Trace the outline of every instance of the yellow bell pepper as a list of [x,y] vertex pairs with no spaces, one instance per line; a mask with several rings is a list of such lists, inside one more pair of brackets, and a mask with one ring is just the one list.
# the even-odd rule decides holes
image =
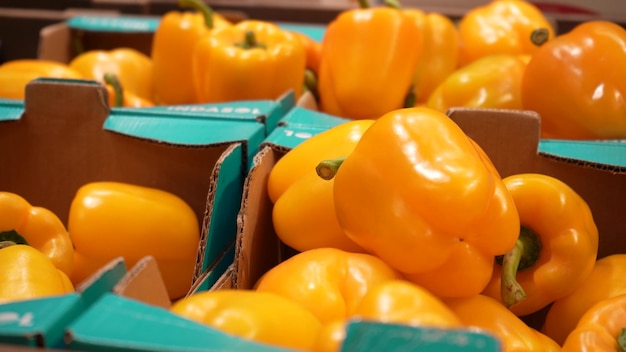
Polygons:
[[[319,164],[318,171],[323,178],[334,178],[334,198],[337,219],[347,236],[369,252],[379,257],[409,279],[439,296],[456,297],[478,294],[486,287],[492,275],[494,257],[508,252],[515,244],[519,231],[519,218],[513,200],[492,163],[481,149],[444,113],[429,108],[417,107],[391,111],[374,122],[357,144],[353,152],[343,159],[330,160]],[[381,153],[381,140],[386,144]]]
[[538,50],[538,45],[553,38],[556,33],[551,23],[536,5],[524,0],[492,0],[483,5],[473,8],[462,17],[458,24],[458,31],[460,38],[460,50],[459,65],[464,66],[477,59],[486,56],[496,54],[531,55]]
[[390,280],[374,286],[366,292],[361,301],[347,319],[329,323],[321,328],[315,344],[314,352],[339,352],[341,344],[345,338],[345,325],[350,320],[361,320],[404,324],[412,326],[423,327],[453,328],[462,326],[460,319],[438,298],[425,289],[405,280]]
[[459,298],[448,298],[443,300],[444,302],[465,326],[481,328],[497,337],[501,343],[503,352],[526,351],[546,352],[559,351],[560,348],[558,344],[540,332],[530,327],[526,323],[495,299],[484,295],[476,295],[471,297]]
[[74,251],[72,241],[64,224],[53,212],[46,208],[32,205],[25,199],[18,194],[7,192],[0,192],[0,242],[8,241],[20,244],[27,244],[38,250],[53,263],[53,265],[66,274],[71,275],[74,265]]
[[156,259],[171,300],[184,296],[191,287],[200,235],[200,229],[196,214],[184,200],[171,193],[158,189],[115,182],[94,182],[83,185],[77,192],[70,205],[68,228],[75,246],[75,270],[70,278],[76,285],[109,261],[122,256],[128,266],[132,266],[140,259],[149,254]]
[[355,119],[375,119],[392,110],[404,107],[408,96],[412,95],[412,87],[421,49],[421,34],[416,21],[403,10],[389,6],[369,7],[366,0],[359,0],[361,8],[346,10],[340,13],[328,26],[322,42],[322,50],[318,80],[318,90],[320,98],[320,110],[331,115]]
[[161,17],[159,25],[155,31],[151,49],[151,56],[153,69],[154,103],[160,105],[189,104],[197,102],[194,86],[194,81],[192,67],[192,58],[195,47],[199,39],[208,35],[212,29],[232,25],[229,21],[198,0],[178,0],[178,6],[196,8],[197,12],[181,11],[169,11]]
[[593,270],[586,280],[580,285],[570,294],[554,302],[550,307],[545,318],[544,324],[541,330],[545,334],[550,337],[558,343],[562,345],[565,341],[567,337],[575,328],[577,324],[588,309],[600,301],[621,295],[626,294],[626,282],[623,277],[626,277],[626,254],[613,254],[597,260]]
[[108,51],[102,50],[91,50],[80,54],[70,61],[69,67],[77,71],[85,78],[101,82],[105,82],[105,74],[111,74],[116,76],[124,90],[149,101],[153,99],[153,76],[152,60],[146,55],[132,48],[119,48]]
[[439,111],[444,112],[453,107],[491,108],[514,109],[522,109],[522,101],[521,94],[524,71],[529,57],[506,54],[499,54],[482,57],[465,66],[454,71],[441,82],[434,90],[426,102],[426,106]]
[[420,30],[421,36],[421,52],[415,73],[414,86],[415,104],[425,103],[437,86],[456,70],[458,64],[459,48],[459,37],[457,29],[453,21],[448,17],[439,13],[427,13],[421,10],[414,8],[403,10],[415,19]]
[[282,262],[268,271],[260,278],[255,287],[257,291],[266,292],[272,292],[290,299],[309,309],[323,324],[348,317],[352,314],[359,303],[368,290],[378,284],[389,280],[402,278],[399,274],[378,258],[372,255],[360,253],[352,253],[333,248],[318,248],[299,253]]
[[25,97],[25,87],[31,81],[38,78],[84,79],[80,73],[66,65],[61,63],[52,61],[35,59],[19,59],[6,62],[0,65],[0,98],[15,99],[23,100]]
[[193,56],[194,83],[198,99],[200,103],[266,99],[276,99],[291,89],[298,98],[302,92],[306,62],[306,51],[300,39],[290,31],[284,30],[271,22],[256,20],[244,20],[234,25],[213,30],[210,36],[201,39],[196,46]]
[[336,218],[333,197],[333,182],[320,179],[317,175],[315,169],[320,160],[337,157],[350,153],[362,135],[373,122],[373,120],[360,120],[346,122],[318,134],[302,142],[279,159],[268,176],[268,194],[274,205],[272,212],[273,225],[277,235],[285,244],[299,251],[322,247],[332,247],[353,252],[364,252],[364,250],[345,235]]
[[576,327],[567,337],[563,345],[562,352],[569,352],[615,351],[622,351],[626,350],[626,294],[622,294],[608,299],[602,300],[590,307],[578,321]]
[[210,326],[227,333],[246,339],[262,343],[305,351],[310,350],[316,338],[321,325],[320,321],[308,310],[300,305],[282,296],[268,292],[261,292],[250,290],[236,290],[224,289],[220,290],[199,292],[178,300],[170,309],[173,313]]
[[150,107],[155,105],[152,102],[137,95],[124,89],[121,84],[116,75],[107,73],[103,76],[109,99],[108,103],[110,107],[133,107],[137,108],[142,107]]
[[0,304],[11,302],[64,294],[75,290],[67,275],[56,267],[46,256],[36,249],[28,245],[16,244],[0,247]]
[[503,180],[514,200],[516,208],[520,216],[521,227],[518,242],[510,252],[499,258],[498,262],[495,266],[492,280],[483,293],[501,301],[513,312],[519,316],[524,316],[540,310],[556,300],[566,296],[575,290],[591,274],[597,257],[599,240],[598,233],[591,211],[584,199],[565,183],[551,176],[530,173],[512,175]]

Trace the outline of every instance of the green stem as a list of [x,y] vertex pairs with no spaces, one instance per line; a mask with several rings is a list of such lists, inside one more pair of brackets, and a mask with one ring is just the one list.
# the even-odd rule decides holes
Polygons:
[[12,241],[0,241],[0,250],[8,247],[13,245],[17,245],[18,244]]
[[399,1],[400,0],[385,0],[384,2],[385,6],[397,9],[401,9],[402,7]]
[[370,6],[369,1],[367,0],[358,0],[359,6],[361,8],[369,8]]
[[11,230],[7,231],[0,231],[0,243],[5,242],[11,242],[15,244],[28,244],[28,243],[24,237],[14,230]]
[[309,69],[305,70],[304,84],[306,89],[311,92],[317,102],[319,100],[318,83],[316,74],[313,70]]
[[520,232],[517,242],[511,251],[502,256],[497,257],[496,260],[502,267],[501,290],[501,297],[504,304],[509,307],[521,301],[526,298],[526,294],[523,288],[516,279],[517,272],[529,268],[534,265],[539,258],[541,250],[541,242],[538,235],[529,228],[522,226]]
[[548,29],[544,28],[538,28],[533,31],[530,36],[531,41],[534,45],[539,46],[543,45],[545,43],[549,40],[550,33]]
[[206,27],[209,29],[213,29],[214,24],[213,21],[213,11],[211,7],[210,7],[201,0],[178,0],[178,5],[181,7],[194,9],[198,11],[203,15],[205,22]]
[[260,48],[264,49],[267,47],[263,44],[258,42],[255,35],[254,31],[251,30],[247,30],[245,34],[243,42],[238,43],[234,44],[238,47],[245,49]]
[[403,105],[404,108],[407,108],[414,107],[416,100],[417,96],[416,95],[415,90],[413,86],[411,86],[408,93],[406,94],[405,99]]
[[109,73],[105,73],[104,78],[105,83],[106,83],[112,86],[115,94],[114,105],[116,107],[122,107],[123,105],[123,88],[120,81],[119,80],[115,74]]
[[621,332],[617,339],[619,347],[620,347],[620,352],[626,352],[626,328],[622,328]]
[[336,174],[339,168],[343,162],[346,158],[341,156],[340,158],[324,160],[319,163],[316,167],[316,171],[319,177],[325,180],[331,180]]

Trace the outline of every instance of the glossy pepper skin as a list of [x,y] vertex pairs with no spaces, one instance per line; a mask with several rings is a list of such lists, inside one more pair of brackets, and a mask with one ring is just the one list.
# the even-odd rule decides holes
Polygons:
[[483,293],[501,301],[513,312],[519,316],[531,314],[574,291],[592,273],[598,252],[598,231],[590,209],[582,197],[565,183],[551,176],[533,173],[508,176],[503,181],[513,198],[520,217],[521,228],[518,244],[495,265],[492,280]]
[[623,64],[626,57],[626,30],[614,23],[603,21],[589,21],[579,25],[569,32],[561,35],[540,47],[529,62],[523,78],[522,91],[522,101],[524,108],[538,112],[541,116],[541,134],[543,138],[572,139],[609,139],[626,137],[626,103],[622,97],[626,92],[626,69]]
[[52,61],[35,59],[18,59],[3,63],[0,67],[0,98],[24,100],[25,96],[25,87],[30,81],[39,78],[84,79],[80,73],[64,64]]
[[306,63],[306,52],[300,38],[291,32],[282,29],[272,22],[256,20],[244,20],[234,25],[213,30],[211,35],[199,40],[193,54],[194,85],[199,102],[207,103],[243,100],[276,99],[291,89],[297,98],[301,95],[303,86]]
[[507,54],[484,56],[467,65],[457,69],[445,78],[434,90],[426,102],[426,106],[443,112],[453,107],[492,108],[513,109],[522,109],[522,82],[528,58],[523,56]]
[[28,245],[14,244],[0,249],[0,290],[0,304],[11,302],[64,294],[75,290],[67,275],[56,267],[46,256],[36,249]]
[[327,324],[321,329],[313,351],[320,352],[340,351],[341,344],[345,338],[345,325],[350,320],[359,320],[376,321],[386,323],[398,323],[413,326],[448,328],[457,328],[462,326],[460,319],[438,298],[425,289],[405,280],[391,280],[379,284],[369,289],[348,319]]
[[74,251],[72,241],[64,224],[53,212],[46,208],[32,205],[20,195],[9,192],[0,192],[0,242],[9,241],[20,244],[28,244],[39,251],[52,262],[52,264],[67,275],[71,275],[74,265]]
[[557,343],[538,331],[529,326],[517,316],[496,300],[490,297],[481,294],[464,298],[450,298],[442,300],[460,320],[464,326],[481,328],[497,337],[501,343],[503,352],[518,352],[529,351],[546,352],[559,351],[560,347]]
[[239,290],[223,289],[219,290],[198,292],[176,301],[170,309],[173,313],[210,326],[227,333],[249,340],[299,350],[310,350],[316,338],[321,325],[320,321],[308,310],[296,303],[282,296],[273,293],[248,290]]
[[401,9],[380,6],[380,7],[350,9],[342,12],[329,24],[322,42],[322,51],[318,81],[318,88],[320,99],[320,110],[331,115],[354,119],[375,119],[392,110],[404,107],[406,97],[411,91],[421,49],[421,33],[415,20]]
[[132,48],[124,48],[123,47],[110,50],[90,50],[78,55],[69,62],[69,67],[75,70],[88,79],[104,82],[104,78],[105,74],[112,74],[116,76],[121,84],[124,88],[124,90],[149,101],[153,99],[153,76],[152,60],[146,55]]
[[[481,57],[496,54],[531,55],[539,49],[535,43],[551,40],[554,36],[554,28],[542,12],[532,3],[522,0],[495,0],[469,10],[458,23],[458,31],[460,38],[460,50],[459,65],[463,66]],[[535,30],[544,30],[540,35],[532,35]]]
[[68,228],[75,246],[75,269],[71,277],[72,281],[76,284],[82,281],[106,263],[120,256],[124,257],[126,264],[130,267],[143,257],[149,255],[156,259],[170,297],[174,299],[184,296],[191,287],[200,234],[200,228],[195,213],[186,202],[174,194],[158,189],[117,182],[94,182],[83,185],[77,192],[70,205]]
[[208,7],[197,1],[182,0],[178,2],[179,6],[186,7],[195,7],[200,10],[196,12],[182,11],[169,11],[161,17],[159,25],[154,34],[150,56],[153,63],[154,103],[158,105],[190,104],[197,102],[194,86],[192,63],[193,52],[199,39],[209,35],[212,29],[232,25],[224,17],[214,12]]
[[368,290],[378,284],[390,280],[401,278],[400,274],[378,258],[372,255],[361,253],[352,253],[333,248],[318,248],[299,253],[282,262],[265,273],[256,284],[255,289],[262,292],[272,292],[295,301],[308,309],[324,324],[349,317]]
[[[354,150],[339,167],[334,178],[334,196],[337,219],[349,238],[405,275],[409,279],[441,297],[455,297],[473,295],[482,291],[492,276],[494,256],[508,252],[514,246],[519,230],[519,219],[513,200],[491,162],[480,148],[445,114],[429,108],[418,107],[394,110],[382,116],[366,131]],[[320,167],[319,175],[332,177],[334,161],[329,161],[328,168]],[[380,142],[385,140],[385,152],[381,153]]]
[[459,36],[456,26],[450,18],[440,13],[427,13],[421,10],[414,8],[404,10],[404,12],[414,18],[418,25],[421,35],[421,52],[419,56],[419,61],[415,73],[414,85],[415,103],[425,103],[437,86],[456,70],[458,64],[459,42]]
[[315,169],[320,160],[337,157],[350,153],[362,135],[373,122],[373,120],[358,120],[344,123],[317,134],[304,141],[285,154],[273,167],[268,178],[268,195],[274,203],[272,213],[274,228],[278,237],[287,245],[299,251],[323,247],[332,247],[352,252],[364,252],[364,250],[345,235],[336,218],[333,197],[333,182],[323,180],[317,176]]
[[623,279],[626,275],[626,254],[613,254],[597,260],[592,272],[582,284],[578,286],[576,290],[568,295],[554,302],[549,309],[542,328],[542,332],[553,339],[559,344],[563,344],[567,337],[575,328],[577,323],[589,308],[601,301],[624,294],[626,294],[626,283]]
[[626,344],[624,340],[624,329],[626,326],[626,294],[622,294],[614,297],[603,300],[591,306],[579,320],[575,328],[568,336],[563,345],[562,351],[567,352],[617,351],[622,351],[626,348]]

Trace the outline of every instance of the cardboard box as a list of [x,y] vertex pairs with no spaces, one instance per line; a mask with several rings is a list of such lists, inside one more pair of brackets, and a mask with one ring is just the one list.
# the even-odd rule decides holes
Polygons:
[[[587,201],[591,209],[600,234],[599,257],[626,252],[626,243],[623,238],[622,215],[625,209],[622,195],[626,193],[626,163],[623,141],[578,142],[572,141],[540,140],[540,118],[536,113],[529,111],[501,110],[486,110],[459,108],[449,110],[449,115],[463,130],[483,148],[503,177],[524,172],[535,172],[550,175],[560,179],[569,185]],[[294,109],[263,143],[254,159],[254,164],[245,182],[244,199],[239,216],[238,235],[231,282],[233,288],[244,289],[251,288],[265,272],[296,252],[281,242],[276,235],[272,222],[272,204],[267,195],[267,181],[271,169],[282,156],[305,139],[342,122],[341,119],[311,111]],[[530,325],[539,328],[543,322],[547,308],[523,319]]]

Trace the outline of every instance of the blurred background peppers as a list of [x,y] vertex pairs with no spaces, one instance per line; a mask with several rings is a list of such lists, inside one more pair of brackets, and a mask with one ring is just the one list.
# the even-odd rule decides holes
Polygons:
[[80,73],[83,77],[104,83],[105,74],[111,74],[116,76],[124,90],[149,101],[153,100],[153,75],[152,60],[146,55],[132,48],[117,48],[109,51],[101,50],[91,50],[80,54],[70,61],[69,67]]
[[426,106],[439,111],[444,112],[453,107],[491,108],[514,109],[522,109],[522,102],[521,93],[524,71],[529,58],[525,56],[506,54],[496,54],[482,57],[456,70],[442,80],[427,99]]
[[9,244],[5,243],[0,244],[0,296],[0,304],[17,301],[44,297],[56,295],[61,295],[75,290],[66,273],[57,268],[43,253],[31,246],[22,244]]
[[36,59],[18,59],[3,63],[0,67],[0,98],[14,99],[23,100],[25,96],[25,88],[28,83],[33,80],[39,78],[83,79],[84,78],[81,73],[69,67],[68,65],[52,61]]
[[538,48],[536,43],[547,41],[554,37],[555,31],[552,24],[534,4],[523,0],[493,0],[469,10],[461,19],[458,24],[458,30],[460,42],[459,66],[464,66],[481,57],[494,54],[532,55]]
[[189,104],[197,102],[193,82],[192,57],[195,46],[199,39],[208,35],[212,29],[231,25],[231,23],[215,12],[200,0],[178,0],[179,6],[194,8],[197,12],[179,11],[169,11],[161,17],[159,25],[154,34],[150,56],[153,63],[154,97],[155,104],[160,105]]
[[343,11],[329,24],[322,42],[322,50],[318,80],[318,89],[320,100],[320,109],[324,112],[337,116],[355,119],[374,119],[392,110],[404,107],[407,96],[412,93],[413,82],[421,50],[421,35],[419,27],[415,19],[400,9],[384,6],[369,8],[366,0],[359,0],[361,8]]
[[[354,151],[343,160],[330,160],[320,165],[320,176],[334,179],[334,196],[337,219],[349,238],[402,273],[409,279],[439,296],[456,297],[472,295],[482,291],[491,278],[494,257],[507,252],[514,246],[519,230],[519,219],[513,200],[492,164],[478,145],[472,142],[458,126],[443,113],[424,107],[393,110],[376,120],[358,142]],[[385,153],[380,152],[380,142],[385,142]]]
[[626,89],[626,68],[623,63],[626,59],[626,30],[614,23],[603,21],[590,21],[578,25],[572,30],[542,45],[533,56],[526,69],[522,85],[522,102],[524,108],[538,112],[541,116],[541,132],[543,138],[578,139],[597,139],[626,138],[626,103],[624,96]]
[[283,29],[271,22],[255,20],[245,20],[233,25],[214,29],[210,35],[200,39],[193,52],[192,62],[194,79],[193,83],[197,96],[197,101],[203,103],[223,102],[241,100],[276,99],[291,89],[297,98],[302,93],[306,63],[306,52],[300,38],[291,32]]
[[512,250],[503,256],[495,266],[492,280],[483,293],[501,301],[513,312],[519,316],[531,314],[545,307],[556,300],[566,296],[575,290],[592,273],[598,252],[598,232],[590,209],[584,200],[568,185],[553,177],[539,174],[519,174],[506,177],[503,181],[513,198],[520,217],[521,228],[518,242]]
[[26,244],[41,252],[52,264],[67,275],[71,275],[74,267],[74,250],[72,241],[64,224],[54,213],[45,208],[31,205],[27,200],[17,194],[8,192],[0,192],[0,242],[6,241],[21,244]]
[[109,261],[121,256],[125,258],[127,266],[131,267],[144,256],[151,255],[156,259],[170,298],[175,299],[186,295],[191,286],[200,234],[200,227],[195,213],[186,202],[174,194],[158,189],[114,182],[94,182],[83,185],[76,193],[70,206],[68,226],[75,248],[75,269],[71,277],[73,283],[78,284]]
[[344,123],[322,132],[304,141],[284,155],[273,167],[268,178],[268,194],[274,205],[272,212],[273,225],[277,235],[282,242],[299,251],[323,247],[331,247],[353,252],[365,252],[362,248],[346,236],[337,221],[333,198],[333,182],[323,180],[317,176],[315,168],[321,160],[337,157],[351,153],[362,135],[373,122],[373,120],[357,120]]

